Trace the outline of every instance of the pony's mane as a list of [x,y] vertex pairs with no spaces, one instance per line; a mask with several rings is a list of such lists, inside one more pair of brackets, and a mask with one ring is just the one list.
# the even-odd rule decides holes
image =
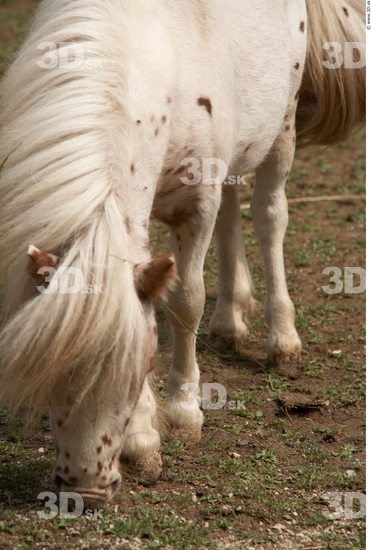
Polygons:
[[[343,56],[346,42],[360,42],[365,43],[365,3],[361,0],[307,0],[308,22],[308,43],[306,61],[300,93],[296,119],[297,127],[297,142],[299,147],[304,147],[312,144],[319,145],[329,145],[346,140],[352,132],[365,122],[366,106],[366,68],[351,69],[345,67],[344,62],[338,69],[329,69],[324,67],[322,63],[325,59],[323,45],[329,42],[341,43]],[[328,59],[332,64],[333,60]]]
[[[63,1],[45,2],[40,5],[29,36],[3,81],[0,90],[0,164],[4,162],[0,177],[0,270],[5,292],[4,317],[7,322],[0,335],[0,401],[12,406],[13,410],[27,403],[32,404],[31,419],[39,417],[62,386],[74,385],[75,400],[80,404],[88,392],[95,391],[98,407],[100,396],[107,398],[111,385],[123,383],[129,363],[132,377],[138,376],[145,334],[141,305],[134,288],[133,264],[116,258],[137,259],[139,254],[126,229],[124,212],[130,209],[130,192],[124,187],[129,175],[122,160],[128,138],[124,130],[126,119],[122,103],[125,87],[125,72],[120,70],[120,39],[117,22],[120,2],[95,0]],[[30,289],[34,283],[26,275],[27,247],[32,243],[41,249],[61,257],[60,266],[78,268],[84,275],[86,284],[103,286],[103,294],[59,294],[41,295]],[[76,42],[84,49],[84,66],[73,70],[59,66],[47,69],[36,66],[43,58],[37,46],[46,40],[57,44]],[[60,267],[54,275],[58,283],[64,276]]]

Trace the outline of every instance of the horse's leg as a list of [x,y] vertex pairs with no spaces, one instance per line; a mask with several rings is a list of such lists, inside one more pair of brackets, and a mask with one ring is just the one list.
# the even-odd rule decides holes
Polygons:
[[296,102],[293,98],[291,105],[286,116],[282,129],[276,140],[271,152],[256,172],[256,182],[251,203],[251,208],[254,225],[262,248],[264,259],[267,296],[265,314],[269,329],[269,335],[267,343],[268,362],[279,368],[282,374],[294,376],[301,350],[301,343],[294,325],[295,313],[294,307],[288,293],[285,275],[283,248],[283,243],[288,221],[288,207],[285,192],[285,184],[293,162],[295,147],[295,114]]
[[200,400],[198,395],[199,381],[199,369],[196,361],[195,348],[197,331],[204,307],[205,295],[203,276],[203,269],[204,261],[210,242],[220,202],[221,191],[220,186],[212,187],[204,200],[205,204],[202,214],[191,216],[187,222],[171,229],[171,244],[176,257],[179,281],[175,291],[169,294],[167,304],[167,316],[172,326],[174,351],[172,363],[168,375],[168,387],[170,395],[167,411],[168,420],[173,430],[173,437],[193,444],[200,439],[203,415],[199,407]]
[[131,470],[135,470],[151,478],[156,478],[161,473],[162,465],[161,456],[159,452],[160,444],[160,438],[157,414],[156,400],[147,378],[144,382],[140,397],[135,407],[126,430],[125,436],[125,440],[121,454],[124,467],[126,466]]
[[224,186],[223,193],[223,200],[216,225],[216,233],[218,257],[218,291],[216,308],[211,319],[209,327],[210,333],[233,345],[248,334],[248,318],[253,315],[255,307],[255,301],[253,297],[253,287],[246,259],[241,223],[240,208],[237,186]]

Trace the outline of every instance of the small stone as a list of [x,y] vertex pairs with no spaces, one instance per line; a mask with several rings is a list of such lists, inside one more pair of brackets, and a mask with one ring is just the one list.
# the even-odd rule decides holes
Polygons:
[[287,529],[285,527],[285,526],[279,523],[275,524],[272,528],[272,529],[279,530],[279,531]]
[[242,456],[241,455],[235,452],[232,452],[230,456],[234,459],[238,459]]
[[207,482],[207,485],[211,487],[215,488],[219,486],[219,483],[213,480],[211,480]]
[[352,477],[356,475],[356,472],[353,470],[348,470],[347,469],[346,474],[348,477]]
[[41,448],[38,449],[38,453],[45,453],[45,449],[41,447]]

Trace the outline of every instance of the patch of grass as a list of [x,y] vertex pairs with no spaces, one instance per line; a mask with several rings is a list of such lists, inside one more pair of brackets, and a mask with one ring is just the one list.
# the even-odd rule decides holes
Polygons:
[[209,548],[214,547],[208,536],[208,530],[200,527],[179,518],[172,514],[164,512],[157,512],[148,507],[137,506],[133,513],[131,513],[125,521],[120,519],[115,521],[112,527],[106,527],[104,531],[105,535],[110,535],[116,538],[126,538],[130,539],[137,536],[146,541],[149,548],[153,549],[158,548],[162,548],[167,545],[171,546],[175,545],[178,550],[198,548],[203,545]]
[[27,494],[34,494],[36,491],[41,492],[41,487],[40,483],[42,479],[50,480],[50,474],[55,459],[43,457],[37,460],[33,459],[23,463],[17,462],[6,462],[0,465],[0,491],[6,491],[9,496],[11,502],[17,503],[21,499]]

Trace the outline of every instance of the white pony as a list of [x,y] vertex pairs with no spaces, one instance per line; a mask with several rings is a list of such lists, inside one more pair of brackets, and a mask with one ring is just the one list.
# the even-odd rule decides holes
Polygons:
[[[269,360],[279,367],[296,364],[302,347],[294,325],[294,308],[287,291],[282,247],[288,216],[284,187],[293,162],[297,131],[302,143],[330,143],[345,138],[365,116],[364,70],[324,69],[323,43],[365,41],[361,0],[233,0],[45,0],[40,4],[28,37],[1,85],[0,198],[1,271],[4,284],[4,323],[0,337],[1,401],[15,410],[29,404],[32,421],[49,407],[57,454],[53,476],[58,489],[79,491],[89,507],[99,508],[112,497],[121,483],[120,456],[157,475],[161,469],[159,424],[156,418],[156,402],[146,377],[153,367],[158,343],[153,301],[167,293],[175,349],[168,377],[170,397],[166,416],[177,436],[189,442],[199,439],[203,417],[194,394],[184,391],[184,384],[199,384],[199,372],[195,355],[195,336],[204,306],[203,262],[215,226],[219,258],[219,284],[217,306],[210,325],[211,333],[227,340],[239,340],[247,335],[248,319],[254,308],[253,289],[244,251],[236,186],[219,186],[200,169],[202,179],[198,185],[186,185],[187,166],[182,159],[220,159],[228,169],[228,175],[241,175],[256,169],[256,184],[251,204],[253,220],[264,254],[267,292],[266,316],[270,331],[267,346]],[[151,260],[148,244],[148,226],[151,213],[170,225],[172,255]],[[68,293],[70,273],[81,274],[85,287],[74,293]]]

